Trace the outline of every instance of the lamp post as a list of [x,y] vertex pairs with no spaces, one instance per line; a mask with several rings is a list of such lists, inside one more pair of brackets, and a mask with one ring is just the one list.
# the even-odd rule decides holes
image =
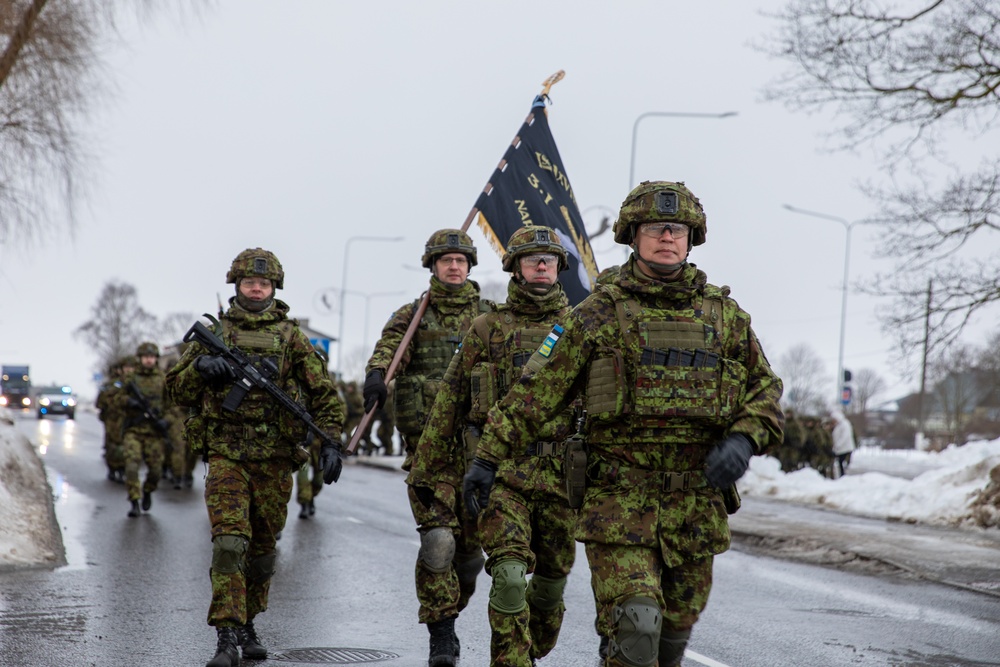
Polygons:
[[650,111],[640,114],[633,123],[630,165],[629,181],[628,190],[631,191],[634,186],[634,177],[638,127],[640,122],[645,118],[654,116],[659,117],[718,118],[725,118],[737,115],[734,111],[719,113],[699,113]]
[[343,340],[345,313],[344,302],[345,304],[347,274],[349,253],[350,244],[354,241],[395,242],[402,241],[403,237],[355,236],[347,239],[344,248],[344,256],[342,264],[342,278],[340,291],[339,318],[339,325],[337,345],[338,349],[337,370],[338,375],[342,374]]
[[846,313],[848,290],[851,232],[855,225],[864,223],[864,221],[848,221],[839,217],[798,208],[784,203],[783,207],[787,210],[804,215],[832,221],[840,223],[845,228],[845,246],[841,309],[839,346],[837,375],[835,383],[838,404],[841,400],[841,385],[844,380],[844,353],[846,322]]

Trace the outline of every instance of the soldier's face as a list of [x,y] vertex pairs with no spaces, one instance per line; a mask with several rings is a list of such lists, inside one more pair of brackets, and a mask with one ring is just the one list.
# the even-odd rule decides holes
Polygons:
[[669,265],[679,264],[684,261],[688,253],[689,234],[675,239],[669,230],[664,230],[659,236],[651,236],[637,231],[635,238],[636,249],[639,255],[648,262]]
[[554,285],[557,279],[558,267],[558,256],[550,253],[533,253],[528,255],[518,258],[519,267],[522,276],[527,283],[534,284]]
[[441,281],[446,284],[455,285],[462,285],[467,279],[469,272],[469,265],[468,258],[462,253],[448,253],[438,257],[435,261],[434,266],[434,275]]
[[240,280],[239,289],[242,296],[253,301],[265,301],[273,295],[274,289],[270,279],[262,278],[248,277]]
[[155,365],[157,361],[157,357],[153,355],[143,355],[139,358],[142,366],[147,369],[151,368]]

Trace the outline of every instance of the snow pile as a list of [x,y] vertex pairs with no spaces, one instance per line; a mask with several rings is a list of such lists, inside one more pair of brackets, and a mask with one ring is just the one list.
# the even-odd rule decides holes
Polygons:
[[28,439],[15,429],[13,418],[4,407],[0,412],[0,509],[0,569],[40,566],[57,566],[65,562],[62,540],[53,508],[52,493],[41,461]]
[[971,442],[961,447],[951,446],[940,452],[861,450],[854,452],[853,465],[864,468],[869,464],[891,467],[893,457],[911,466],[916,463],[926,470],[911,479],[875,472],[848,475],[836,480],[827,479],[808,468],[789,473],[781,472],[779,462],[772,457],[753,457],[749,470],[738,484],[741,494],[823,506],[832,510],[875,518],[940,525],[989,527],[998,525],[1000,492],[1000,440]]

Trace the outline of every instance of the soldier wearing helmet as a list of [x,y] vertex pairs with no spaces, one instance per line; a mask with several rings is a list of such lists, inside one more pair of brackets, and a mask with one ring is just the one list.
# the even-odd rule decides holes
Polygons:
[[729,549],[728,515],[739,507],[734,484],[747,469],[751,456],[774,448],[782,441],[781,381],[771,369],[745,312],[729,295],[729,288],[709,284],[706,274],[687,261],[690,248],[705,241],[706,219],[699,201],[682,182],[643,182],[626,197],[614,228],[616,241],[633,247],[631,259],[601,281],[594,292],[559,322],[528,361],[522,377],[490,411],[478,448],[462,487],[467,503],[490,506],[495,480],[573,400],[582,396],[586,411],[587,486],[579,513],[576,538],[585,544],[598,610],[598,632],[608,639],[606,666],[680,665],[692,628],[709,599],[714,555]]
[[[160,355],[159,347],[154,342],[142,342],[136,347],[137,368],[123,378],[123,390],[115,394],[115,401],[124,413],[122,442],[124,454],[124,478],[130,509],[127,516],[134,518],[140,516],[140,496],[142,510],[150,511],[152,503],[152,494],[157,489],[162,473],[167,452],[165,439],[169,425],[164,417],[167,404],[164,372],[157,366]],[[140,470],[144,463],[147,469],[145,478],[140,484]]]
[[124,389],[123,378],[135,370],[135,358],[129,355],[114,360],[108,365],[107,380],[102,386],[94,403],[99,412],[99,419],[104,423],[104,459],[108,470],[107,479],[117,483],[125,483],[125,454],[122,440],[125,414],[124,404],[116,398]]
[[[269,589],[277,559],[276,540],[286,521],[288,500],[293,489],[293,472],[310,457],[300,444],[305,438],[304,429],[283,410],[271,395],[254,386],[234,408],[227,401],[235,376],[226,359],[211,354],[198,343],[192,343],[167,375],[168,392],[177,404],[194,409],[195,415],[187,421],[186,438],[198,448],[209,466],[204,489],[212,533],[211,579],[212,597],[207,622],[217,630],[218,643],[209,667],[232,667],[240,664],[240,651],[244,659],[259,660],[268,657],[254,627],[255,616],[267,608]],[[259,247],[242,251],[233,262],[225,278],[237,291],[216,326],[216,334],[229,347],[241,350],[287,394],[307,407],[316,425],[325,430],[334,441],[341,441],[344,409],[324,362],[296,321],[288,318],[289,306],[275,297],[275,290],[283,288],[284,271],[275,254]]]
[[[432,233],[425,246],[421,264],[431,272],[427,309],[399,364],[394,380],[394,408],[397,430],[401,433],[405,456],[403,468],[410,471],[414,451],[449,364],[474,318],[490,309],[490,303],[480,298],[479,284],[468,279],[470,269],[477,264],[477,252],[470,236],[460,229],[443,229]],[[416,569],[416,587],[420,606],[418,619],[429,626],[432,664],[453,665],[458,652],[457,639],[454,635],[454,620],[473,594],[477,576],[483,565],[482,551],[473,526],[460,527],[457,523],[444,530],[421,530],[421,546]],[[386,372],[422,300],[417,299],[400,307],[387,322],[367,366],[363,392],[365,413],[384,405],[387,397]],[[408,492],[411,508],[418,525],[424,525],[429,511],[437,511],[432,500],[417,498],[411,485]]]
[[[455,489],[464,475],[490,409],[515,385],[527,361],[549,332],[571,310],[557,274],[567,267],[566,253],[555,230],[540,226],[526,226],[514,232],[507,243],[502,267],[510,274],[507,302],[476,318],[448,369],[415,452],[408,480],[412,494],[424,503],[418,520],[429,544],[467,539],[462,531],[473,531],[478,508],[468,508]],[[569,407],[548,422],[534,441],[501,464],[491,502],[479,517],[478,528],[487,556],[486,566],[493,580],[490,592],[489,617],[492,633],[490,665],[528,665],[551,652],[558,636],[564,611],[562,592],[575,558],[575,513],[568,504],[564,474],[565,442],[573,433],[573,410]],[[425,560],[433,566],[434,551],[427,546]]]

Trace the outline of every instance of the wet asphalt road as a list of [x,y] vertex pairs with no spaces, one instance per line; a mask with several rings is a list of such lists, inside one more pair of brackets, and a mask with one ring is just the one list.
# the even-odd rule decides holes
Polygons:
[[[214,652],[214,632],[204,623],[210,597],[208,574],[210,543],[200,466],[191,491],[164,487],[155,494],[152,511],[137,519],[128,519],[124,487],[107,481],[100,455],[101,423],[82,411],[77,421],[20,419],[17,427],[35,443],[46,464],[67,549],[68,566],[56,569],[0,573],[0,667],[98,666],[102,667],[204,665]],[[1000,663],[1000,629],[995,598],[902,578],[839,571],[732,551],[718,558],[711,602],[696,629],[683,667],[894,665],[913,667],[979,666]],[[412,581],[418,542],[406,500],[402,475],[398,472],[350,464],[337,485],[323,488],[312,520],[298,520],[295,501],[281,542],[269,610],[257,618],[257,628],[273,657],[247,665],[368,664],[404,667],[426,666],[427,632],[416,620],[417,607]],[[566,590],[567,613],[559,645],[538,667],[597,666],[593,603],[582,548],[578,546],[578,561]],[[476,596],[457,622],[465,667],[488,665],[487,578],[483,573]]]

